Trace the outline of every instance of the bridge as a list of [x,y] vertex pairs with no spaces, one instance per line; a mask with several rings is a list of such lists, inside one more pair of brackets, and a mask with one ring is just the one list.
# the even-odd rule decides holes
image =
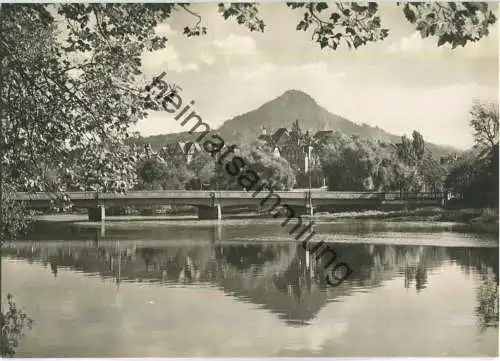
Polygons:
[[[305,214],[313,215],[314,208],[325,206],[357,206],[369,208],[380,208],[386,206],[407,206],[411,207],[422,206],[442,206],[444,201],[443,195],[434,193],[424,193],[402,194],[398,192],[350,192],[328,191],[281,191],[263,190],[259,192],[247,191],[204,191],[167,190],[163,191],[134,191],[125,193],[77,192],[70,192],[66,193],[75,208],[88,208],[89,221],[104,221],[106,207],[127,206],[141,206],[146,207],[160,205],[188,205],[198,207],[198,215],[200,219],[221,219],[223,208],[242,206],[248,206],[270,211],[279,207],[288,206],[298,214]],[[19,192],[14,195],[15,200],[23,202],[28,209],[48,209],[56,196],[50,193],[31,193]]]

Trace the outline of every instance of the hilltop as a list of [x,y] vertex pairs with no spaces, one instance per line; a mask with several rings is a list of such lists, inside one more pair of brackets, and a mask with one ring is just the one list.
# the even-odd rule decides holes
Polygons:
[[[264,127],[272,132],[281,127],[290,128],[293,122],[297,119],[302,129],[309,130],[313,133],[324,130],[337,130],[347,135],[355,135],[373,140],[380,140],[393,143],[400,142],[401,136],[391,134],[380,128],[353,122],[345,118],[331,113],[321,106],[310,95],[298,90],[288,90],[280,96],[262,105],[258,108],[225,121],[217,131],[225,141],[237,144],[248,144],[256,140]],[[149,143],[155,149],[162,147],[165,143],[177,140],[193,140],[197,137],[184,132],[150,136],[143,138],[140,142]],[[426,143],[430,151],[437,157],[457,151],[452,147]]]

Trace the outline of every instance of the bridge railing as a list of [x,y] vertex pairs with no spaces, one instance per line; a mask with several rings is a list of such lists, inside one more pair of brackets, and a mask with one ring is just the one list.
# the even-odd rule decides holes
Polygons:
[[135,199],[146,198],[153,199],[186,198],[202,198],[207,199],[211,197],[210,195],[211,191],[197,191],[169,190],[163,191],[133,191],[121,194],[107,193],[99,193],[99,199]]
[[[105,193],[88,191],[86,192],[70,192],[66,193],[70,199],[76,201],[83,200],[151,199],[220,199],[224,198],[229,199],[243,199],[254,198],[261,199],[269,196],[271,191],[263,190],[254,197],[253,191],[196,191],[174,190],[167,190],[165,191],[133,191],[122,194],[116,193]],[[427,192],[423,193],[378,192],[354,192],[326,191],[319,193],[311,193],[312,199],[361,199],[371,200],[405,200],[410,201],[417,200],[435,200],[442,199],[443,194]],[[21,201],[49,201],[55,199],[57,195],[50,193],[31,193],[19,192],[15,194],[14,199]],[[273,194],[284,199],[303,199],[309,197],[309,192],[273,191]]]
[[[53,200],[57,198],[58,193],[44,192],[33,192],[35,193],[27,192],[16,192],[13,198],[20,201],[48,201]],[[96,192],[87,191],[85,192],[72,192],[66,193],[70,199],[79,200],[95,199]]]

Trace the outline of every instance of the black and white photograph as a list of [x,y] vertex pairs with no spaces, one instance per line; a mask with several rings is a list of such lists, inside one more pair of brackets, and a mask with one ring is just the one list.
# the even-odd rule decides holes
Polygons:
[[0,146],[1,358],[351,357],[499,357],[499,156],[499,2],[490,2],[170,2],[95,2],[0,2]]

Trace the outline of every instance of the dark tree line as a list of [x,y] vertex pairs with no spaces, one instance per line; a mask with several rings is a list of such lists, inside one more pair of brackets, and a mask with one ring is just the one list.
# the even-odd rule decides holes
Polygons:
[[499,162],[498,153],[498,103],[494,102],[484,102],[476,101],[472,107],[470,124],[472,128],[475,142],[474,148],[466,152],[459,156],[442,160],[448,170],[446,181],[447,188],[456,195],[459,199],[462,205],[478,207],[491,207],[498,208],[499,171],[498,166]]

